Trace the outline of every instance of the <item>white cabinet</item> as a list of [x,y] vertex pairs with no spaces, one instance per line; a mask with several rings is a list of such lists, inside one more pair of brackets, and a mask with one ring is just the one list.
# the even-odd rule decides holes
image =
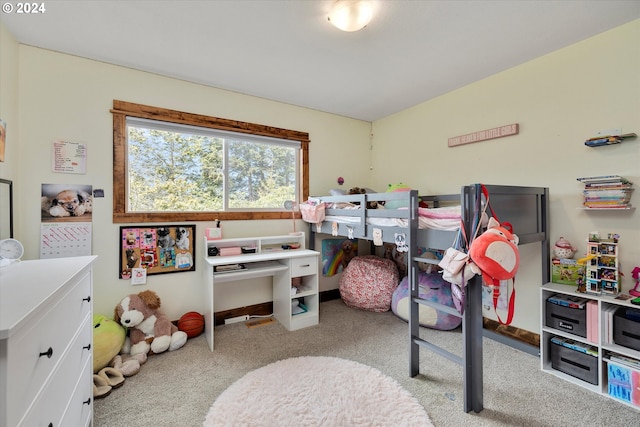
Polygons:
[[[614,343],[617,321],[613,321],[612,316],[614,312],[628,308],[640,308],[632,304],[627,300],[618,299],[611,295],[599,295],[580,293],[576,292],[576,286],[552,283],[548,283],[541,287],[541,328],[540,351],[541,369],[546,372],[595,392],[608,396],[610,395],[608,375],[608,369],[612,357],[629,358],[640,363],[640,350]],[[555,310],[554,306],[547,304],[548,298],[555,295],[567,296],[585,299],[597,308],[597,315],[590,329],[597,328],[597,338],[585,332],[574,323],[575,319],[560,312],[558,321],[549,326],[546,318],[549,311]],[[593,356],[585,356],[579,355],[582,359],[566,359],[570,371],[575,370],[594,369],[592,381],[562,372],[552,366],[553,340],[570,340],[579,347],[591,347]],[[622,403],[640,410],[640,387],[636,394],[637,399]],[[640,334],[634,324],[629,329],[630,333],[635,334],[636,339],[640,339]],[[640,381],[640,369],[636,370],[631,368],[632,377]],[[580,320],[589,323],[584,312],[585,320]],[[585,359],[594,363],[584,363]],[[571,353],[565,351],[564,356]]]
[[314,325],[319,322],[319,271],[318,252],[305,249],[305,233],[291,235],[212,240],[204,240],[206,267],[205,272],[207,307],[205,314],[205,334],[212,351],[214,347],[214,304],[215,288],[225,283],[261,277],[272,276],[273,288],[273,316],[288,330],[295,330]]
[[87,426],[93,423],[93,385],[92,270],[91,266],[96,256],[23,261],[0,270],[0,427],[29,426]]

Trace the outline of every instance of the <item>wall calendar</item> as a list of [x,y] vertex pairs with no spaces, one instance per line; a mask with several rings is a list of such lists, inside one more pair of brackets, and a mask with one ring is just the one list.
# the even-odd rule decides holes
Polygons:
[[91,255],[92,229],[92,224],[88,222],[86,223],[41,223],[40,254],[40,259]]

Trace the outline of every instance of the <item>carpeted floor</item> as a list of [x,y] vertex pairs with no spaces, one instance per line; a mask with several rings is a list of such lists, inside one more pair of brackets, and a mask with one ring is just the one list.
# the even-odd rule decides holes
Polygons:
[[393,427],[433,426],[425,410],[417,400],[394,380],[374,368],[355,362],[339,358],[322,356],[304,356],[278,361],[250,372],[226,389],[217,399],[207,415],[204,426],[213,427],[246,425],[255,427],[286,426],[368,426]]
[[[421,349],[420,376],[409,378],[408,354],[409,344],[408,325],[390,312],[376,313],[348,308],[339,299],[320,304],[320,325],[290,332],[277,323],[248,329],[242,322],[216,328],[216,350],[210,353],[203,335],[190,340],[181,350],[150,357],[136,376],[127,378],[124,385],[105,398],[95,401],[94,427],[201,426],[211,406],[228,387],[249,372],[280,360],[303,356],[328,356],[351,360],[374,368],[394,379],[421,403],[435,426],[525,426],[529,427],[586,425],[597,426],[637,426],[640,412],[541,371],[539,358],[485,338],[483,342],[484,392],[484,410],[478,414],[462,412],[462,368],[448,360]],[[443,332],[424,328],[421,333],[433,342],[459,354],[462,348],[460,331]],[[280,386],[288,387],[283,380]]]

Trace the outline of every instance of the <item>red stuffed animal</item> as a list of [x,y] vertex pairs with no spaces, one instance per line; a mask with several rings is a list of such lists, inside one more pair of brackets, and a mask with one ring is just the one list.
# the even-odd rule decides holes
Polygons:
[[[487,230],[472,241],[469,251],[469,255],[471,259],[481,271],[485,283],[493,288],[493,294],[494,310],[497,306],[497,302],[500,295],[500,281],[505,280],[513,279],[518,271],[520,260],[517,245],[519,240],[517,235],[513,234],[510,230],[500,225],[494,218],[490,218]],[[503,322],[498,315],[498,320],[504,324],[510,324],[513,316],[513,308],[515,301],[515,288],[509,300],[509,310],[507,322]]]
[[155,292],[148,290],[125,297],[116,307],[114,311],[114,320],[129,330],[128,342],[125,343],[124,351],[126,354],[126,347],[130,345],[129,353],[133,356],[140,354],[146,354],[150,351],[157,354],[167,350],[172,351],[180,348],[187,342],[187,334],[180,330],[164,315],[159,311],[161,300]]

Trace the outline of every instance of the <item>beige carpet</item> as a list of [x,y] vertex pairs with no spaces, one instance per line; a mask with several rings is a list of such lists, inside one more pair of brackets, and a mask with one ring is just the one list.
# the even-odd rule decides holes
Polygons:
[[395,426],[433,426],[426,412],[419,402],[396,381],[374,368],[353,361],[332,357],[297,357],[279,361],[250,372],[233,384],[220,395],[207,414],[204,426]]

